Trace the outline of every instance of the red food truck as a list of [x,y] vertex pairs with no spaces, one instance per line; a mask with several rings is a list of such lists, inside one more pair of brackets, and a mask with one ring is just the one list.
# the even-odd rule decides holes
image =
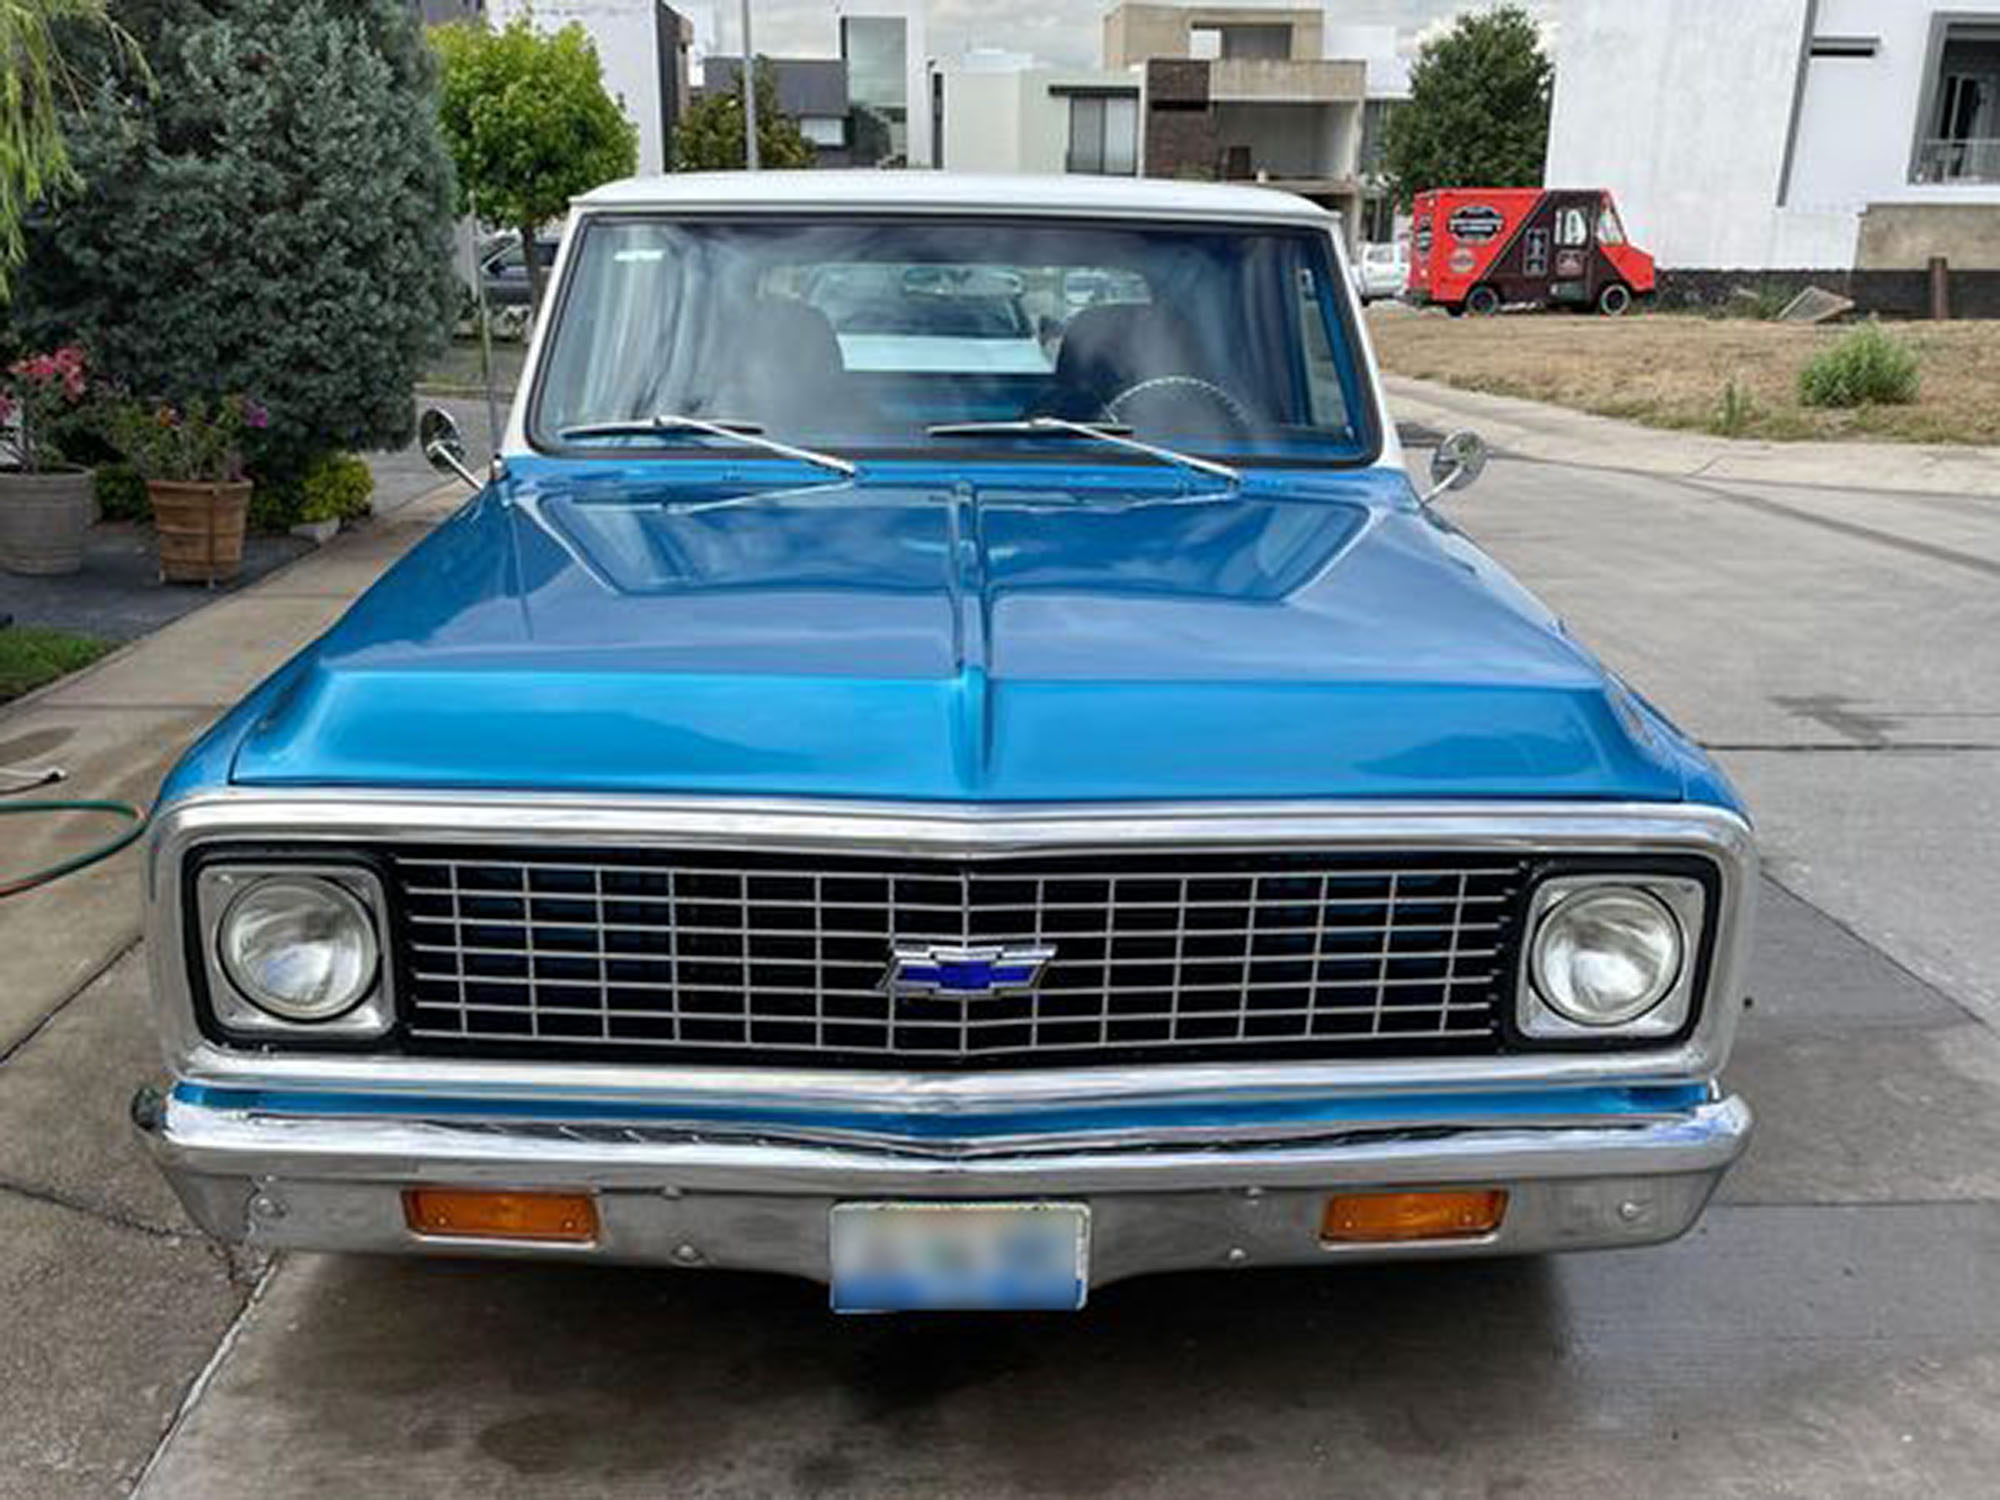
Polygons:
[[1651,295],[1655,285],[1654,259],[1628,242],[1610,193],[1600,189],[1503,188],[1499,189],[1438,189],[1414,198],[1407,301],[1440,304],[1452,313],[1489,314],[1509,304],[1590,308],[1612,317],[1627,311],[1635,297]]

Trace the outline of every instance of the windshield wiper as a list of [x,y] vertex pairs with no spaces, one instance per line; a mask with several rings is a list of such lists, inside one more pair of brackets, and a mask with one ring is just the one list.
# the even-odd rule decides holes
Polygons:
[[654,436],[683,432],[708,435],[817,466],[851,477],[860,472],[854,463],[836,456],[787,444],[763,435],[762,425],[753,422],[704,419],[676,413],[661,413],[650,418],[587,424],[561,429],[558,435],[563,441],[609,437]]
[[1052,416],[1037,416],[1010,420],[949,422],[930,426],[926,432],[932,437],[1031,436],[1057,433],[1087,437],[1143,454],[1183,469],[1223,479],[1233,487],[1241,487],[1242,473],[1232,466],[1129,437],[1130,429],[1122,424],[1080,422]]

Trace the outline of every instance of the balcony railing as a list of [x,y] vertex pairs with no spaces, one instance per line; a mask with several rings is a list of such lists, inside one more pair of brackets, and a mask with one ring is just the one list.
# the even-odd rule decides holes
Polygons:
[[1914,180],[1922,184],[2000,183],[2000,138],[1925,139],[1919,149]]

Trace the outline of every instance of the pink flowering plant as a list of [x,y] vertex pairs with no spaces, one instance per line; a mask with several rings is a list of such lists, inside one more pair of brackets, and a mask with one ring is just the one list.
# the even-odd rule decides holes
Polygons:
[[8,366],[0,385],[0,434],[7,438],[17,469],[27,473],[40,473],[64,467],[57,434],[75,428],[91,395],[86,356],[80,346],[68,345],[54,351],[27,355]]
[[249,397],[233,395],[210,399],[198,399],[179,404],[124,399],[112,407],[106,424],[108,440],[146,480],[226,484],[244,479],[243,444],[247,433],[264,429],[270,420],[267,410]]

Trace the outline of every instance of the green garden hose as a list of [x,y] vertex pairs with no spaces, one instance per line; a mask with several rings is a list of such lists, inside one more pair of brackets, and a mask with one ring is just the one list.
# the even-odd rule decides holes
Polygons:
[[0,801],[0,816],[78,814],[117,818],[126,825],[114,837],[84,852],[17,878],[0,873],[0,899],[22,894],[99,864],[131,845],[144,833],[149,818],[136,807],[120,801],[90,799],[38,800],[20,802]]

